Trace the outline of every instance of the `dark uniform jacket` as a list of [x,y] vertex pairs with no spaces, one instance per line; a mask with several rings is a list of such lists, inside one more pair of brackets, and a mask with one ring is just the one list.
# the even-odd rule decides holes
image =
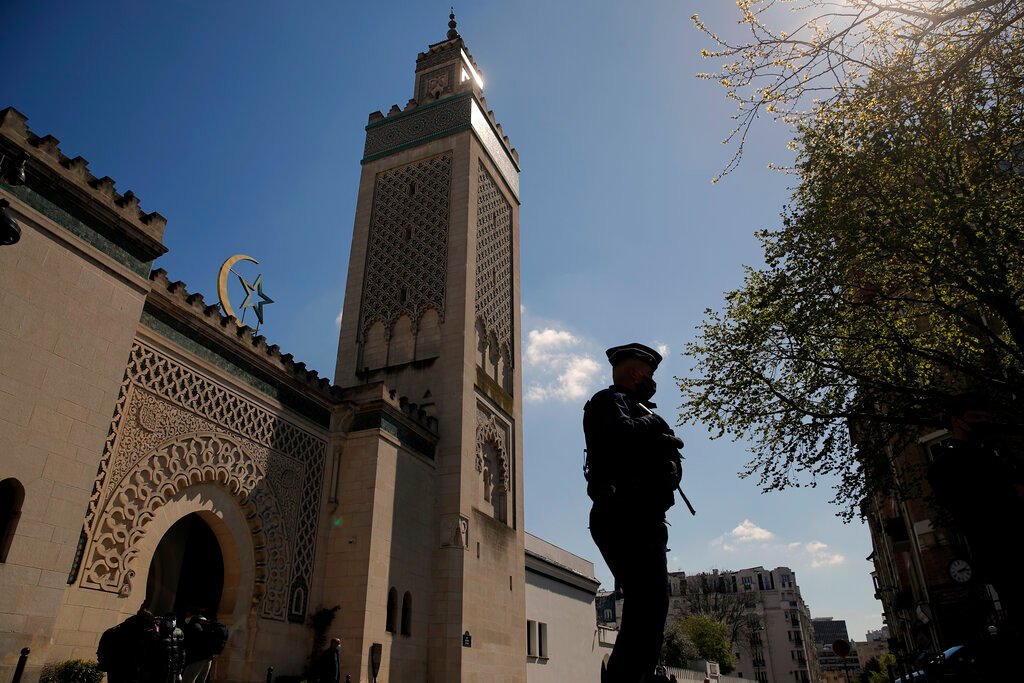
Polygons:
[[318,683],[338,683],[340,679],[340,665],[339,652],[329,647],[319,655],[317,663],[317,677]]
[[616,505],[626,515],[663,517],[666,510],[674,504],[673,486],[669,485],[669,458],[678,454],[664,436],[672,431],[663,420],[644,408],[638,398],[623,387],[613,385],[596,393],[585,406],[583,423],[587,447],[587,468],[588,494],[595,503]]

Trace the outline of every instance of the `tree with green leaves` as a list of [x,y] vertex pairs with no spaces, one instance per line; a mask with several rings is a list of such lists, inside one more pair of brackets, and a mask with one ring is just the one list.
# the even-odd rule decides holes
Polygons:
[[719,70],[698,74],[703,78],[717,81],[726,91],[726,96],[737,103],[735,126],[727,140],[736,143],[736,151],[722,175],[734,169],[742,157],[744,143],[753,124],[761,115],[794,124],[813,118],[816,105],[838,102],[870,80],[873,87],[885,91],[907,86],[907,73],[921,76],[915,86],[941,92],[995,47],[1018,38],[1024,18],[1024,3],[1015,0],[750,0],[737,0],[740,33],[737,37],[717,32],[695,14],[691,21],[711,41],[712,49],[701,50],[704,58],[722,64]]
[[[1017,13],[1014,25],[986,33],[986,41],[938,45],[926,34],[918,42],[922,53],[893,52],[900,73],[873,74],[814,109],[811,116],[797,122],[795,177],[798,182],[779,228],[760,232],[765,264],[747,270],[743,286],[727,294],[723,310],[710,310],[686,352],[697,361],[690,374],[677,380],[684,396],[681,419],[708,425],[714,436],[749,439],[753,455],[742,475],[756,475],[764,491],[814,484],[823,476],[838,476],[835,501],[849,519],[868,490],[895,488],[889,454],[925,431],[949,426],[948,416],[963,408],[964,394],[987,413],[990,431],[1013,441],[1024,428],[1024,33]],[[1009,3],[978,3],[1003,11]]]
[[661,655],[661,660],[665,665],[675,667],[685,667],[688,662],[701,658],[697,648],[689,636],[682,628],[682,621],[673,619],[669,619],[666,623]]
[[727,626],[728,642],[731,647],[744,645],[749,638],[751,631],[751,611],[756,605],[751,595],[733,592],[725,585],[723,577],[729,572],[723,572],[719,574],[704,574],[688,577],[686,587],[686,611],[690,614],[702,615]]
[[892,653],[884,653],[879,660],[874,658],[867,664],[875,663],[875,667],[865,667],[865,670],[870,672],[869,675],[868,683],[891,683],[898,674],[896,659]]
[[728,637],[729,633],[727,626],[721,622],[704,615],[692,614],[678,622],[678,630],[693,644],[699,658],[718,663],[723,674],[731,672],[735,665]]

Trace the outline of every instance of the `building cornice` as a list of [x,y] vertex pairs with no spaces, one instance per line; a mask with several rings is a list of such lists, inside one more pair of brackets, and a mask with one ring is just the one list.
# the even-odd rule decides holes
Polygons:
[[596,596],[601,583],[594,578],[586,576],[552,560],[527,549],[525,555],[526,571],[542,576],[563,584],[586,592],[591,595]]
[[51,135],[40,137],[29,130],[26,117],[11,106],[0,110],[0,151],[5,157],[5,165],[16,163],[21,154],[27,157],[25,187],[56,205],[68,209],[80,219],[124,247],[142,262],[149,262],[166,252],[167,248],[162,242],[166,219],[158,213],[141,211],[139,198],[130,190],[120,193],[115,188],[115,181],[109,177],[97,178],[89,171],[87,161],[81,157],[68,158],[60,149],[59,140]]

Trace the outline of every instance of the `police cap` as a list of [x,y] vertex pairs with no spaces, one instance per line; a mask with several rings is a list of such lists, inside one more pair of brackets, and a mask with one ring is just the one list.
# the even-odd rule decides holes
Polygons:
[[635,358],[645,362],[652,367],[652,370],[657,370],[658,366],[663,359],[661,355],[655,350],[645,345],[638,343],[632,343],[613,347],[606,350],[606,354],[610,363],[613,367],[626,360],[631,358]]

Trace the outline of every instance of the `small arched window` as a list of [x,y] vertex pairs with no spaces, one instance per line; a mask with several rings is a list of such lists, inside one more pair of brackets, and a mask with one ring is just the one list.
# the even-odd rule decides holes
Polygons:
[[395,633],[396,630],[395,625],[397,609],[397,590],[393,587],[388,591],[386,618],[386,631],[390,633]]
[[13,478],[8,478],[0,481],[0,562],[6,562],[7,556],[13,540],[20,517],[24,496],[24,488],[18,480]]
[[412,605],[412,598],[410,592],[405,592],[403,598],[401,622],[401,635],[407,636],[411,635]]

